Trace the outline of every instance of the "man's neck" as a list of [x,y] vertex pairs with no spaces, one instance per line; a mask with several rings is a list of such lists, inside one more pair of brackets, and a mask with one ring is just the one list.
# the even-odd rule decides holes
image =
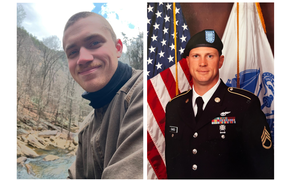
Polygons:
[[213,87],[215,86],[219,79],[218,78],[215,82],[209,85],[203,85],[197,84],[193,84],[195,92],[199,95],[202,96],[207,92]]

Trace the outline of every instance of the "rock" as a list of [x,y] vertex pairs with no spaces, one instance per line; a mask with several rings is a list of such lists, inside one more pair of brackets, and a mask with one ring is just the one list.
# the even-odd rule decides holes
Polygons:
[[51,142],[54,142],[56,138],[54,137],[56,136],[51,136],[50,139]]
[[47,161],[52,161],[58,159],[59,159],[59,157],[54,155],[48,155],[42,160]]
[[33,127],[35,126],[36,128],[37,122],[31,119],[28,119],[25,121],[28,126]]
[[73,145],[69,146],[68,149],[67,147],[68,151],[71,151],[75,150],[75,146],[71,146]]
[[34,175],[35,177],[35,174],[32,169],[32,168],[29,164],[25,164],[25,166],[27,169],[27,173],[31,175]]
[[71,132],[75,133],[78,132],[79,128],[80,127],[72,127],[71,130]]
[[72,151],[67,154],[68,156],[72,156],[76,155],[74,151]]
[[24,155],[24,154],[21,150],[21,149],[17,144],[17,157],[25,156]]
[[67,134],[65,133],[60,133],[60,131],[57,135],[57,137],[63,139],[67,139]]
[[41,131],[45,129],[42,125],[39,125],[36,130],[39,131]]
[[36,152],[27,146],[26,147],[25,143],[21,142],[22,141],[17,140],[17,155],[19,154],[23,156],[30,157],[34,158],[39,156]]
[[46,130],[41,132],[37,135],[40,137],[45,137],[56,136],[58,133],[58,131],[53,130],[55,131],[48,130]]
[[74,136],[73,141],[73,143],[76,147],[78,144],[78,136]]
[[26,136],[22,135],[20,136],[20,140],[24,142],[24,143],[28,143],[27,142]]
[[17,163],[22,164],[20,163],[24,163],[27,159],[27,157],[21,156],[23,157],[19,157],[17,160]]
[[37,137],[36,138],[40,143],[46,147],[48,145],[43,138]]
[[26,137],[27,139],[28,144],[36,148],[45,149],[46,146],[39,142],[39,141],[36,137],[31,134],[30,134]]
[[68,141],[64,140],[65,139],[61,139],[57,138],[59,139],[55,139],[55,142],[58,148],[64,149],[68,147]]
[[17,135],[27,135],[28,133],[25,129],[21,128],[17,128]]

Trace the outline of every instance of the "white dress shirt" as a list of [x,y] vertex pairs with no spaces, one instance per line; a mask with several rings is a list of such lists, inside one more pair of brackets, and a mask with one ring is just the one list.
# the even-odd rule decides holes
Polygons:
[[221,81],[220,80],[219,78],[218,81],[209,91],[208,91],[202,96],[198,95],[195,91],[194,86],[193,87],[192,91],[193,90],[192,102],[194,113],[195,117],[196,116],[198,108],[197,109],[196,98],[200,96],[200,98],[201,96],[204,102],[203,106],[203,110],[204,110],[208,102],[218,87]]

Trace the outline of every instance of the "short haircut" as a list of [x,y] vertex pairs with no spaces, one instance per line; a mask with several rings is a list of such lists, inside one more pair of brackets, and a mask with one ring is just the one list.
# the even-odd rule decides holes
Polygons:
[[96,16],[104,20],[105,24],[104,22],[104,27],[108,29],[111,34],[113,41],[116,42],[116,35],[112,27],[108,21],[102,16],[98,14],[92,12],[86,11],[82,12],[77,13],[70,17],[65,26],[64,31],[64,32],[72,25],[79,20],[79,19],[84,18],[91,16]]

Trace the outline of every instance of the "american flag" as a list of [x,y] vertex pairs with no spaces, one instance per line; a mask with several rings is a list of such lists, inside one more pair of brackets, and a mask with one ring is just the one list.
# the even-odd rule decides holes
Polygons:
[[186,61],[182,56],[186,45],[190,38],[190,34],[179,3],[175,3],[176,31],[176,46],[174,43],[174,28],[173,3],[148,3],[147,8],[147,42],[148,47],[147,54],[147,116],[147,167],[147,179],[158,179],[167,178],[165,160],[165,108],[167,104],[172,98],[176,96],[176,76],[175,53],[175,46],[177,51],[178,93],[191,89],[191,78]]

